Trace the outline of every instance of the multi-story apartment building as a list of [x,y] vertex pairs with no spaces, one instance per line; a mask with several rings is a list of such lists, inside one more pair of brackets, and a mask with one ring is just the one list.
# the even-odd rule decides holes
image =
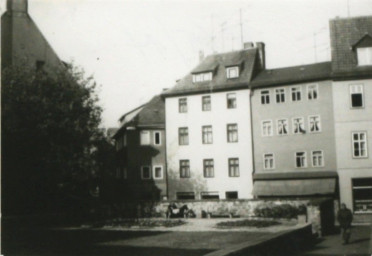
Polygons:
[[332,93],[331,68],[331,62],[325,62],[316,64],[268,70],[263,71],[251,82],[252,92],[252,115],[255,170],[253,194],[260,198],[327,196],[335,197],[337,177]]
[[160,96],[156,96],[147,103],[125,114],[119,119],[120,123],[120,127],[113,137],[115,139],[117,154],[117,167],[115,175],[117,179],[118,184],[124,188],[123,198],[150,200],[161,200],[167,197],[166,175],[165,134],[165,109],[164,100]]
[[1,52],[2,56],[1,60],[3,69],[11,65],[25,65],[34,67],[37,69],[53,70],[60,67],[64,67],[62,63],[55,52],[40,31],[28,13],[28,4],[27,0],[7,0],[7,11],[1,16]]
[[340,187],[340,200],[348,205],[357,213],[372,213],[372,101],[372,16],[362,17],[339,19],[330,20],[330,26],[333,82],[332,84],[336,145],[337,161],[337,165]]
[[164,92],[166,107],[166,133],[167,163],[169,199],[224,199],[251,198],[253,162],[252,156],[250,108],[250,91],[247,84],[264,66],[264,43],[257,43],[257,48],[251,43],[246,45],[245,49],[239,51],[212,55],[207,57],[194,69],[172,88]]

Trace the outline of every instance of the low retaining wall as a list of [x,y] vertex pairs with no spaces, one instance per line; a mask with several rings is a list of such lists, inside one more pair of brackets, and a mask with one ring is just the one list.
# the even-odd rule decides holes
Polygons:
[[249,241],[236,245],[220,250],[209,253],[204,256],[229,256],[252,255],[278,255],[278,252],[281,252],[281,255],[291,255],[296,252],[304,249],[311,246],[314,241],[314,237],[312,234],[312,229],[310,224],[297,229],[277,234],[274,234],[268,237],[255,241]]

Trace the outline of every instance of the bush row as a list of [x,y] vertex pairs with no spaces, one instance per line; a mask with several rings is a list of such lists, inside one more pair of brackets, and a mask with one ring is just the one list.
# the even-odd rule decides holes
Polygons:
[[306,207],[305,205],[301,205],[297,207],[289,204],[283,204],[281,205],[277,205],[258,207],[254,209],[254,212],[255,216],[259,217],[274,218],[288,218],[286,219],[295,218],[301,214],[306,214]]

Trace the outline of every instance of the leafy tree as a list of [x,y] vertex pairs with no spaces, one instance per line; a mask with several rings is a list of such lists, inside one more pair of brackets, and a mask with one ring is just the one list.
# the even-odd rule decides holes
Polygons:
[[88,197],[94,182],[99,175],[100,169],[97,164],[97,160],[93,157],[100,140],[104,139],[101,131],[98,127],[101,121],[101,109],[98,104],[97,87],[92,77],[85,78],[84,71],[68,64],[65,69],[53,73],[35,70],[23,65],[21,66],[8,68],[2,71],[2,204],[4,214],[14,214],[53,211],[69,208],[72,201],[78,202]]

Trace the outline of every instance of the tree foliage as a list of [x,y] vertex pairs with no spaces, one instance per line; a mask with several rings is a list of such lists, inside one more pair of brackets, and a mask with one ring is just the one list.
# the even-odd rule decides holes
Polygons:
[[97,87],[92,77],[85,78],[84,71],[69,64],[64,70],[52,73],[37,71],[26,66],[13,67],[2,71],[2,179],[3,183],[2,202],[4,213],[21,213],[39,211],[44,211],[50,208],[64,207],[63,200],[69,197],[81,197],[86,194],[90,185],[89,181],[100,173],[94,155],[100,140],[104,139],[99,127],[102,110],[98,104]]

